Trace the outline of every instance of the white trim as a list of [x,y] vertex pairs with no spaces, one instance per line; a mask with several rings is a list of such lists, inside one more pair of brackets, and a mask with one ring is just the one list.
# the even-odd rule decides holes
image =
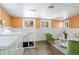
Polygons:
[[49,28],[51,28],[51,20],[49,20]]

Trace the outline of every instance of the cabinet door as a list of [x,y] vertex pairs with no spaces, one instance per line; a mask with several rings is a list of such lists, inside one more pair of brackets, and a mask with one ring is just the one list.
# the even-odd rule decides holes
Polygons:
[[[11,17],[5,9],[0,6],[0,20],[2,20],[2,24],[1,27],[11,27],[10,22]],[[0,22],[0,24],[1,24],[1,23]]]
[[25,42],[29,41],[29,35],[25,35],[27,36],[23,36],[23,42]]
[[0,49],[0,55],[4,55],[5,52],[4,49]]
[[1,6],[0,9],[0,28],[1,26],[1,18],[2,20],[1,11]]
[[0,9],[0,21],[1,19],[1,7]]
[[0,49],[0,55],[8,55],[9,54],[9,50],[7,49]]
[[51,27],[54,28],[63,28],[64,26],[64,20],[58,20],[54,19],[56,20],[51,20]]

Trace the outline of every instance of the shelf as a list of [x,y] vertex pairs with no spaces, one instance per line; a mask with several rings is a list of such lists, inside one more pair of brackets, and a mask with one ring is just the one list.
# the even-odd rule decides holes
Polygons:
[[35,42],[33,41],[29,41],[27,42],[23,42],[23,47],[26,48],[34,48],[35,46]]

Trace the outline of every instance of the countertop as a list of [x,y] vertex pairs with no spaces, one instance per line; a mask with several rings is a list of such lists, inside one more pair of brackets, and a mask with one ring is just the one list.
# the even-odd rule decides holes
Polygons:
[[20,35],[24,33],[22,32],[13,32],[7,33],[8,32],[4,33],[0,33],[0,36],[12,36],[10,35],[14,36],[12,35],[16,36],[14,35]]
[[70,39],[67,40],[78,41],[79,41],[79,38],[72,38]]
[[0,49],[6,49],[7,48],[19,38],[17,37],[20,37],[23,36],[21,37],[29,35],[31,32],[24,32],[26,33],[20,32],[12,32],[10,33],[6,33],[0,34]]
[[14,40],[15,42],[18,38],[18,36],[0,36],[0,49],[7,49],[13,42],[14,44]]

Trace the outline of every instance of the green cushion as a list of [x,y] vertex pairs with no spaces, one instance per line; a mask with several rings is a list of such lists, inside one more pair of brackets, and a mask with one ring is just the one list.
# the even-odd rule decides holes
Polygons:
[[79,55],[79,41],[69,40],[67,42],[67,53],[73,55]]
[[47,41],[49,41],[54,40],[53,34],[52,36],[50,33],[45,33]]

